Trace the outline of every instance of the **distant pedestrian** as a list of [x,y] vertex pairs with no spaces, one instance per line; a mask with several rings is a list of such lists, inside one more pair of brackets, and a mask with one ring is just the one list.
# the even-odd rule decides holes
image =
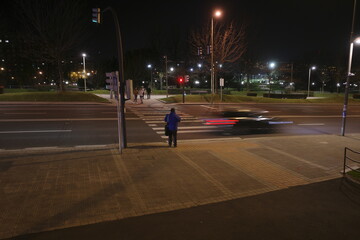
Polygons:
[[150,99],[151,93],[151,88],[149,87],[146,89],[147,93],[147,99]]
[[140,101],[141,105],[143,103],[145,92],[145,88],[142,86],[139,91]]
[[137,87],[135,87],[133,91],[134,97],[134,102],[137,103],[137,99],[139,91]]
[[175,108],[171,108],[170,113],[171,114],[166,114],[164,121],[167,122],[169,130],[168,140],[168,144],[170,148],[172,145],[172,143],[174,147],[177,147],[177,136],[178,124],[181,120],[180,116],[178,116],[175,112]]

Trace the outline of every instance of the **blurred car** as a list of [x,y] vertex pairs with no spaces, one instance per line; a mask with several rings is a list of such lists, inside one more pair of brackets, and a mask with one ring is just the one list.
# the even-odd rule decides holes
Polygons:
[[216,125],[224,128],[225,133],[241,134],[260,133],[267,133],[275,131],[279,125],[293,123],[291,122],[281,121],[280,119],[273,117],[268,116],[268,111],[258,109],[240,108],[237,107],[233,108],[226,108],[218,114],[220,118],[209,119],[205,119],[205,125]]

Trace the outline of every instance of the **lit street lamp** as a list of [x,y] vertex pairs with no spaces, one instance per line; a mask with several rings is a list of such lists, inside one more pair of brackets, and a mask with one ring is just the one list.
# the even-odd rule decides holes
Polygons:
[[215,87],[214,77],[214,16],[216,17],[220,17],[222,13],[221,11],[217,10],[213,16],[212,15],[211,22],[211,57],[211,65],[210,69],[211,73],[211,92],[213,96]]
[[[272,72],[269,72],[268,79],[269,83],[268,81],[269,85],[269,94],[268,92],[269,96],[268,96],[270,99],[271,87],[271,75],[270,73]],[[274,62],[270,62],[269,65],[269,71],[273,70],[276,66],[276,63]]]
[[354,43],[358,45],[360,44],[360,37],[358,37],[351,41],[350,46],[349,59],[348,64],[347,77],[345,85],[344,102],[342,117],[342,124],[341,131],[341,135],[344,136],[345,132],[345,127],[347,111],[348,98],[349,92],[349,79],[350,77],[356,75],[353,73],[351,73],[352,58],[353,52]]
[[308,91],[307,96],[309,99],[310,93],[310,85],[311,71],[317,69],[315,68],[317,67],[313,66],[309,68],[308,84]]
[[150,70],[150,78],[151,76],[150,83],[150,88],[154,87],[153,86],[152,73],[152,66],[153,65],[149,64],[148,63],[147,68],[151,69]]
[[87,88],[86,85],[86,75],[85,60],[86,54],[84,53],[82,54],[83,58],[83,69],[84,83],[84,87],[85,91],[84,89],[85,93],[87,91],[86,88]]

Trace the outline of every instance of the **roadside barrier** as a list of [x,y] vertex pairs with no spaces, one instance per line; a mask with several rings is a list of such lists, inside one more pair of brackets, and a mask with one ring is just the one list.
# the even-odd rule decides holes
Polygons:
[[[356,160],[360,159],[360,152],[353,150],[349,148],[345,147],[344,150],[344,155],[343,172],[343,176],[345,177],[347,173],[352,172],[351,176],[352,175],[355,175],[356,180],[359,181],[360,181],[360,160]],[[355,158],[358,158],[356,159],[355,161]]]

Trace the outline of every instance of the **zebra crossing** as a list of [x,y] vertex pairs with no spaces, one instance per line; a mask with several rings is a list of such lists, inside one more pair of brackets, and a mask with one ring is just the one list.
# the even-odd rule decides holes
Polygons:
[[[153,129],[153,131],[160,135],[160,137],[165,139],[169,137],[166,137],[164,131],[164,126],[165,122],[164,121],[165,115],[169,113],[171,107],[165,106],[154,107],[150,107],[145,105],[135,105],[130,108],[132,112],[139,118],[144,121],[147,125]],[[177,110],[176,113],[181,117],[181,121],[178,128],[178,134],[189,134],[200,133],[219,132],[224,131],[217,126],[208,126],[204,125],[205,121],[196,117],[183,112]]]

